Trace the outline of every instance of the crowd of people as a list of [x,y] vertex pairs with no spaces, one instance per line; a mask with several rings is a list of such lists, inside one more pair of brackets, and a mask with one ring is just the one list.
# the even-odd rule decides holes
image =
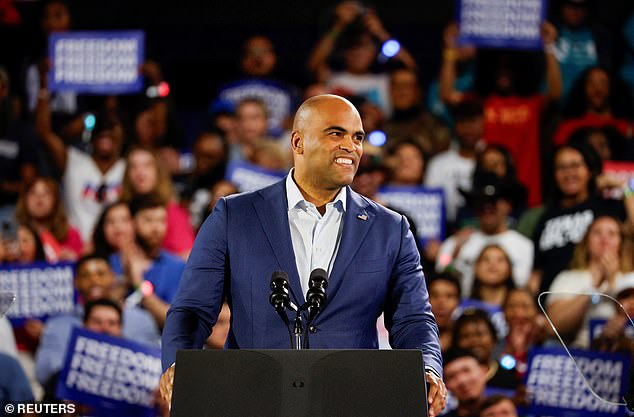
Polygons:
[[[73,313],[42,321],[32,318],[11,330],[6,318],[0,320],[0,358],[12,400],[55,399],[55,388],[72,328],[77,326],[159,347],[162,326],[199,227],[220,198],[243,191],[226,176],[229,165],[240,161],[270,172],[287,172],[291,168],[290,123],[300,100],[327,92],[347,97],[359,110],[366,133],[383,131],[386,143],[367,142],[352,188],[379,203],[382,186],[442,188],[445,236],[418,243],[444,356],[444,380],[451,395],[446,415],[458,417],[516,415],[526,399],[523,383],[530,348],[566,341],[577,348],[634,353],[634,341],[626,335],[634,310],[634,165],[628,177],[604,168],[612,161],[634,163],[634,9],[622,28],[600,29],[584,0],[563,0],[554,16],[542,24],[543,52],[482,49],[459,42],[459,26],[448,22],[443,34],[442,61],[435,80],[426,87],[420,82],[420,65],[409,51],[417,45],[403,45],[392,58],[380,54],[380,45],[393,38],[375,10],[349,0],[334,6],[332,24],[316,42],[306,66],[314,82],[300,87],[275,77],[276,47],[266,33],[246,38],[235,79],[219,87],[190,149],[181,149],[174,102],[170,97],[94,96],[49,91],[47,82],[52,63],[37,56],[24,69],[25,86],[15,85],[0,66],[0,266],[74,262],[78,303]],[[43,35],[71,30],[71,10],[63,0],[50,0],[42,5],[41,28]],[[230,320],[227,306],[207,343],[210,348],[222,348]],[[159,64],[147,60],[140,69],[150,86],[165,81]],[[590,340],[589,320],[605,319],[604,331]],[[625,311],[610,300],[581,293],[604,293],[620,301]],[[393,206],[409,218],[413,230],[415,213]],[[628,45],[617,52],[615,44]]]

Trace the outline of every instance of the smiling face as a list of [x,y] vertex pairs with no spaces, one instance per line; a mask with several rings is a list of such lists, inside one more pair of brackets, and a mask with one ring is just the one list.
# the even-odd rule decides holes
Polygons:
[[85,261],[77,268],[75,279],[75,286],[77,290],[82,297],[84,301],[95,300],[107,296],[115,283],[116,279],[108,263],[105,259],[100,259],[96,258]]
[[458,331],[458,339],[456,342],[461,349],[471,350],[483,364],[489,361],[495,347],[495,341],[494,336],[487,324],[482,320],[465,323]]
[[561,192],[566,197],[575,197],[581,200],[585,199],[588,193],[588,184],[591,178],[591,174],[589,169],[585,162],[582,153],[575,149],[564,147],[556,155],[554,163],[555,177],[555,181]]
[[343,98],[331,95],[315,96],[303,104],[297,114],[291,140],[295,167],[294,178],[300,188],[310,193],[327,191],[336,193],[339,189],[352,183],[363,151],[362,145],[365,134],[363,130],[361,119],[359,114],[352,104]]

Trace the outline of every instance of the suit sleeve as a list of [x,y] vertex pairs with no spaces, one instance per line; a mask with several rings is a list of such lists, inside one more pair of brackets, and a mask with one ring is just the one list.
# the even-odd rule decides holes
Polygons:
[[227,234],[227,201],[223,198],[218,201],[213,212],[203,224],[196,238],[185,268],[177,291],[168,312],[162,336],[162,363],[164,371],[175,362],[177,349],[200,349],[210,334],[219,314],[224,296],[225,280],[229,278],[227,274],[228,257]]
[[390,345],[398,349],[418,349],[422,351],[425,366],[432,369],[442,376],[442,360],[437,325],[432,312],[418,251],[412,234],[406,219],[403,217],[401,221],[401,243],[390,281],[390,286],[385,308],[386,327],[390,333]]

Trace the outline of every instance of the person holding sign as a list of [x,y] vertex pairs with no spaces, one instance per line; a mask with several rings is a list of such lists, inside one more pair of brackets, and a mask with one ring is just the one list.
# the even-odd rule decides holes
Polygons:
[[[71,336],[73,327],[81,326],[84,315],[84,304],[102,298],[116,298],[116,278],[107,260],[99,255],[86,255],[79,260],[76,265],[76,272],[74,284],[80,300],[80,304],[73,313],[54,317],[47,321],[35,359],[35,370],[37,379],[42,385],[46,385],[55,374],[62,369],[66,348]],[[123,306],[122,332],[125,337],[144,344],[156,346],[158,342],[158,329],[150,313],[133,305],[129,304]]]
[[468,96],[477,96],[484,101],[484,130],[483,139],[488,144],[499,144],[507,148],[516,162],[518,179],[529,189],[528,206],[534,206],[542,202],[541,189],[540,146],[540,114],[547,104],[561,98],[562,84],[558,61],[553,52],[554,44],[557,38],[557,31],[551,23],[545,21],[542,25],[542,39],[546,69],[545,79],[547,88],[544,94],[538,92],[539,81],[529,67],[535,63],[528,57],[515,52],[493,50],[480,53],[478,60],[489,67],[477,72],[473,91],[467,92],[457,91],[454,84],[457,72],[458,46],[458,32],[454,30],[445,32],[445,46],[440,78],[440,95],[447,105],[455,106]]
[[294,167],[285,179],[259,191],[220,199],[200,230],[168,314],[163,334],[162,356],[165,372],[161,379],[161,391],[170,403],[177,349],[201,348],[216,321],[225,295],[231,310],[231,326],[227,348],[289,348],[288,330],[269,303],[269,278],[274,271],[286,270],[296,305],[302,303],[311,271],[321,267],[329,274],[328,303],[310,328],[310,345],[314,348],[378,348],[376,320],[383,312],[393,348],[421,349],[426,368],[425,377],[430,386],[428,398],[420,399],[429,403],[430,416],[436,417],[445,406],[446,390],[441,378],[442,368],[437,326],[433,317],[415,240],[405,218],[357,194],[349,188],[363,153],[364,132],[359,113],[347,99],[333,95],[319,95],[305,101],[296,114],[291,139]]
[[88,135],[90,152],[88,153],[66,144],[63,138],[54,131],[51,124],[51,114],[47,84],[47,71],[43,70],[40,78],[41,90],[37,100],[35,126],[37,136],[47,149],[54,166],[62,175],[65,203],[70,223],[79,229],[83,241],[89,241],[95,223],[104,206],[118,199],[126,162],[121,157],[124,138],[122,124],[114,113],[104,113],[96,115],[86,114],[84,120],[85,129],[84,133]]

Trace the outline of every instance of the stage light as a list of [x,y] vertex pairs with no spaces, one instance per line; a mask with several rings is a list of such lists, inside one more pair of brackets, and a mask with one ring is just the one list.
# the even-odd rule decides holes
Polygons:
[[86,130],[91,131],[94,129],[96,122],[96,118],[94,114],[90,113],[89,113],[85,116],[84,121],[84,125]]
[[158,84],[158,96],[161,97],[166,97],[169,95],[170,89],[169,85],[167,82],[163,81]]
[[387,140],[387,136],[384,131],[376,130],[371,132],[370,132],[368,136],[368,140],[371,145],[379,147],[383,146],[386,142]]
[[502,357],[500,361],[500,365],[505,369],[510,370],[514,368],[515,368],[517,361],[510,355],[507,354]]
[[401,47],[400,43],[396,40],[394,39],[390,39],[385,42],[384,42],[382,46],[381,51],[384,56],[388,58],[391,58],[398,54],[401,48]]

